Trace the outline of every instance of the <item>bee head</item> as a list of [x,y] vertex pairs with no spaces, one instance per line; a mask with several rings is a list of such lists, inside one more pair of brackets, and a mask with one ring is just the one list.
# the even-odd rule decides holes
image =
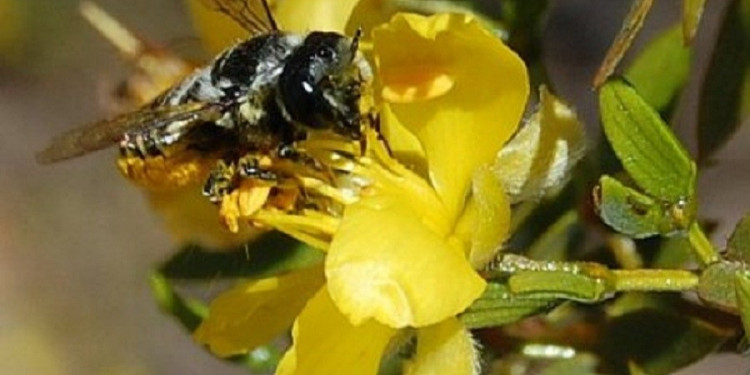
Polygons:
[[362,88],[371,78],[369,65],[357,50],[359,34],[353,39],[331,32],[312,32],[305,39],[303,43],[292,55],[285,66],[279,80],[278,100],[289,120],[314,129],[331,129],[340,134],[354,138],[360,138],[361,116],[359,102]]

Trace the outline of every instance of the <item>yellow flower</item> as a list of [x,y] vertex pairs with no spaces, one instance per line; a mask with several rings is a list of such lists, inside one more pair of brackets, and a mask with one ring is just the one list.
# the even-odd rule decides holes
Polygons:
[[[529,90],[526,69],[519,58],[469,15],[443,14],[429,17],[401,14],[372,31],[372,56],[376,69],[376,100],[385,144],[373,130],[367,130],[366,149],[362,155],[338,141],[309,139],[299,145],[337,172],[336,178],[317,180],[309,176],[301,179],[312,200],[331,202],[330,210],[295,213],[261,209],[246,218],[278,229],[327,251],[324,270],[325,281],[313,272],[310,285],[321,287],[302,307],[311,289],[283,288],[285,279],[298,277],[298,272],[241,284],[212,303],[210,314],[194,336],[221,356],[246,352],[261,341],[247,322],[268,318],[266,303],[278,319],[263,325],[264,337],[269,337],[268,326],[280,334],[296,314],[292,345],[277,369],[278,374],[376,374],[382,356],[412,331],[403,328],[416,328],[417,350],[407,365],[408,374],[474,374],[477,358],[470,334],[456,317],[483,293],[486,284],[477,271],[491,260],[508,234],[510,210],[503,186],[489,168],[501,148],[515,131],[521,117]],[[272,286],[273,294],[260,286]],[[278,301],[291,301],[285,308]]]

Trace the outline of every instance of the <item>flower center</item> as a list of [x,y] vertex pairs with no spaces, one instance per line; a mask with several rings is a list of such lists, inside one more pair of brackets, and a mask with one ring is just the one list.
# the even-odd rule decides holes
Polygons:
[[271,162],[276,173],[283,177],[273,186],[249,180],[242,183],[239,188],[224,198],[221,203],[220,215],[228,229],[236,231],[243,220],[251,225],[276,229],[320,249],[327,249],[342,219],[346,206],[354,204],[364,198],[383,196],[395,197],[414,208],[415,212],[425,213],[421,218],[425,225],[436,233],[449,235],[451,227],[444,208],[434,191],[426,181],[402,165],[391,156],[386,141],[371,127],[366,127],[362,141],[353,141],[328,132],[311,133],[309,138],[298,143],[296,147],[306,160],[275,160]]

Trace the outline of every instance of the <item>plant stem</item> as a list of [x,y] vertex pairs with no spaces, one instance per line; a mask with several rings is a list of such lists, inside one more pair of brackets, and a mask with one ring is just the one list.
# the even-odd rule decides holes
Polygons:
[[696,221],[689,227],[689,241],[693,249],[695,254],[701,263],[705,266],[718,261],[719,257],[718,253]]
[[699,278],[696,274],[689,271],[681,270],[662,270],[640,269],[638,270],[613,270],[614,282],[614,288],[616,292],[635,291],[648,291],[652,292],[661,291],[673,291],[678,292],[691,290],[698,286]]

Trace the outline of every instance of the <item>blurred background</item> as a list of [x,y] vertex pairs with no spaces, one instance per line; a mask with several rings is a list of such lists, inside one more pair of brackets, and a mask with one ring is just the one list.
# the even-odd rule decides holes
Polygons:
[[[0,374],[241,374],[245,371],[215,359],[195,344],[176,322],[160,313],[151,296],[146,277],[151,267],[168,257],[174,244],[137,189],[127,183],[115,169],[113,149],[52,166],[36,166],[33,156],[52,136],[70,128],[105,116],[101,100],[129,71],[112,48],[78,15],[78,0],[0,0],[0,203]],[[598,136],[595,96],[588,85],[631,2],[624,0],[562,0],[555,2],[545,37],[546,60],[559,94],[577,108],[594,136]],[[720,225],[712,239],[722,244],[734,224],[750,206],[750,130],[746,127],[719,153],[717,166],[703,172],[700,183],[701,215],[718,220]],[[100,5],[141,36],[195,56],[201,48],[180,0],[97,0]],[[683,140],[693,148],[696,92],[726,0],[709,1],[696,45],[697,68],[691,72],[690,91],[681,98],[676,128]],[[658,1],[636,46],[679,19],[681,0]],[[722,354],[685,370],[681,374],[701,374],[711,370],[731,374],[745,374],[750,368],[750,358]]]

